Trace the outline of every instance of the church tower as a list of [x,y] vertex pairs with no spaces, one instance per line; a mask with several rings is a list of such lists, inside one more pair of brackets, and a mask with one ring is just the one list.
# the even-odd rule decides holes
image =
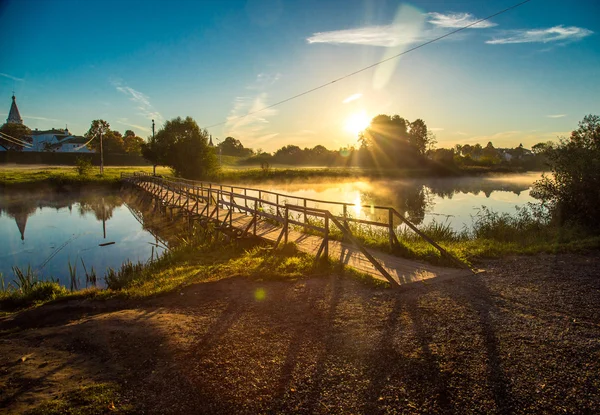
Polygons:
[[23,121],[20,115],[16,102],[16,97],[15,99],[14,93],[12,97],[12,102],[11,106],[7,120],[7,123],[23,124]]

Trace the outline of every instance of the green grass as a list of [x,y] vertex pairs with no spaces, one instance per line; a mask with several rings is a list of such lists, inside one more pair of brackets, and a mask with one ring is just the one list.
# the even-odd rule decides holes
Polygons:
[[[0,293],[0,310],[9,311],[44,304],[48,302],[87,298],[102,299],[117,298],[140,299],[162,294],[194,283],[214,281],[234,277],[265,281],[279,280],[288,281],[326,275],[342,271],[341,265],[331,261],[323,261],[315,264],[314,257],[297,251],[293,243],[276,250],[269,246],[252,243],[247,247],[248,241],[226,242],[217,239],[214,233],[199,232],[188,238],[183,238],[178,245],[153,262],[141,264],[124,263],[122,267],[116,270],[109,270],[105,278],[107,289],[92,288],[76,291],[71,291],[55,282],[36,281],[32,289],[25,291],[10,285],[6,286]],[[371,279],[350,269],[345,271],[368,284],[381,285]]]
[[112,383],[103,383],[87,386],[83,386],[74,391],[70,391],[43,403],[25,414],[30,415],[91,415],[114,414],[135,414],[132,406],[124,402],[120,387]]
[[[35,168],[19,167],[4,167],[0,168],[0,187],[25,187],[49,185],[92,185],[96,184],[101,185],[118,185],[120,182],[121,173],[132,173],[142,171],[152,173],[152,166],[112,167],[104,167],[104,174],[100,175],[97,167],[93,168],[90,174],[84,175],[78,174],[75,167],[39,167]],[[171,175],[170,169],[165,167],[157,167],[156,172],[161,175]]]

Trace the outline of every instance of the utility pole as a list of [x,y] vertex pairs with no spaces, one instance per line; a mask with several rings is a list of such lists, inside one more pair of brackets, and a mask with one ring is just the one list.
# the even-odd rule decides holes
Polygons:
[[103,160],[103,133],[102,128],[100,128],[100,144],[101,162],[100,169],[100,173],[102,176],[104,171],[103,168],[104,167]]
[[[153,118],[152,121],[152,135],[153,141],[154,143],[155,133],[155,123]],[[153,176],[156,176],[156,166],[157,165],[153,164]]]

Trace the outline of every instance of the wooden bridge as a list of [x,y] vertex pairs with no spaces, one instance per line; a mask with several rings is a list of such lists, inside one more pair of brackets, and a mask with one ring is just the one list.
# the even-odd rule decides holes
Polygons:
[[[183,215],[204,225],[212,224],[215,228],[237,238],[254,236],[275,244],[294,242],[299,250],[314,255],[317,260],[323,257],[338,260],[344,264],[378,279],[386,280],[393,286],[439,277],[452,277],[468,275],[473,272],[432,240],[392,207],[370,206],[357,206],[350,203],[325,201],[281,194],[265,190],[172,178],[157,177],[145,173],[123,174],[121,179],[126,183],[149,193],[162,207],[179,209]],[[351,231],[352,224],[366,226],[385,234],[388,242],[392,248],[399,244],[394,227],[402,222],[461,268],[452,268],[436,266],[422,262],[398,257],[363,246]],[[354,209],[366,209],[370,211],[370,219],[353,218],[349,213]]]

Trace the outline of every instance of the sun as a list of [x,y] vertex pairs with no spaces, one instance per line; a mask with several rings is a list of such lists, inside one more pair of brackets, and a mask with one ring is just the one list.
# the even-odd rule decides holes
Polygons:
[[370,123],[370,121],[365,111],[360,111],[362,112],[357,112],[352,114],[346,119],[345,124],[345,130],[346,130],[355,135],[362,131],[368,127]]

